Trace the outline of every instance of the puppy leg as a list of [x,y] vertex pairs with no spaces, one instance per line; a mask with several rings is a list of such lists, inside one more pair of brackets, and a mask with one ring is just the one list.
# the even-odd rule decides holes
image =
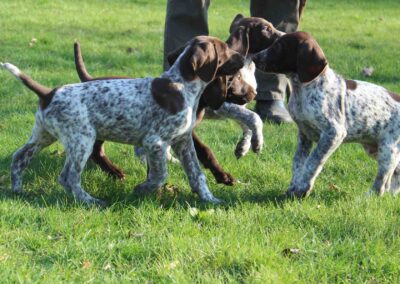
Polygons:
[[393,173],[391,180],[389,189],[392,194],[395,195],[399,194],[400,192],[400,162],[396,167]]
[[196,154],[194,147],[192,138],[188,134],[188,136],[179,141],[175,142],[172,146],[173,149],[179,158],[182,165],[189,179],[189,182],[193,192],[197,193],[201,200],[208,202],[215,203],[220,203],[221,201],[213,196],[213,195],[208,188],[205,175],[202,173]]
[[52,144],[56,139],[47,132],[45,131],[43,127],[38,124],[35,124],[32,135],[29,140],[24,146],[17,150],[13,156],[11,167],[11,178],[12,190],[17,193],[23,193],[22,180],[23,172],[32,160],[37,153],[44,148]]
[[90,128],[86,128],[84,133],[79,131],[77,126],[72,135],[70,133],[62,135],[60,139],[64,146],[66,154],[66,158],[64,166],[59,178],[60,184],[64,186],[66,192],[72,192],[72,193],[76,199],[80,200],[88,205],[97,205],[104,206],[107,204],[103,201],[95,198],[88,194],[81,186],[81,177],[84,167],[92,152],[94,143],[96,138],[95,135],[95,130]]
[[96,140],[96,141],[93,147],[93,151],[90,157],[101,169],[102,170],[108,174],[113,177],[120,178],[118,179],[123,180],[125,179],[125,175],[123,171],[117,167],[110,161],[105,152],[104,147],[104,141]]
[[234,152],[237,159],[239,159],[245,155],[247,154],[251,147],[252,143],[251,143],[253,135],[252,131],[251,130],[248,126],[241,122],[238,122],[238,123],[242,129],[243,133],[243,135],[239,142],[237,144]]
[[371,190],[372,191],[381,196],[386,192],[384,191],[391,189],[392,181],[394,173],[396,168],[400,161],[399,148],[397,143],[394,143],[386,141],[379,145],[378,150],[378,158],[377,156],[378,164],[378,172],[375,180]]
[[134,193],[143,195],[148,194],[154,192],[163,185],[167,177],[167,145],[163,142],[157,137],[149,137],[144,139],[143,144],[147,158],[148,170],[147,180],[134,188]]
[[[263,131],[262,133],[263,125],[261,118],[256,113],[248,109],[242,105],[238,105],[231,103],[225,102],[219,109],[214,111],[219,115],[233,119],[241,125],[245,125],[252,132],[251,141],[252,150],[256,153],[260,152],[262,148],[263,144]],[[235,154],[239,159],[238,155],[244,156],[247,152],[245,148],[240,151],[240,141],[235,150]],[[244,138],[247,133],[244,133],[243,138]],[[243,145],[247,145],[244,142]]]
[[310,156],[306,159],[304,163],[303,168],[301,175],[295,180],[293,185],[288,189],[287,193],[289,196],[302,197],[307,196],[311,192],[314,182],[316,178],[322,170],[323,166],[327,160],[341,144],[346,136],[346,132],[345,128],[338,125],[336,125],[331,127],[328,131],[322,133],[319,141],[316,147],[312,152]]
[[310,153],[312,146],[312,141],[307,138],[299,129],[298,132],[298,142],[296,151],[293,159],[292,168],[292,177],[288,191],[288,192],[292,192],[295,188],[296,184],[298,184],[298,179],[302,176],[303,166],[306,160]]
[[236,179],[230,174],[224,171],[224,170],[220,165],[211,149],[201,141],[199,137],[198,137],[193,130],[192,137],[197,156],[200,161],[205,168],[210,169],[215,178],[218,183],[222,183],[226,185],[233,185]]

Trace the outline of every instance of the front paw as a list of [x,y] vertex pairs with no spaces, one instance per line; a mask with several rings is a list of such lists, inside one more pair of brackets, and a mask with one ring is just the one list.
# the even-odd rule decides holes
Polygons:
[[242,138],[237,145],[234,152],[237,159],[239,159],[248,153],[249,149],[250,149],[251,145],[250,141],[248,139]]
[[158,186],[148,182],[145,182],[140,184],[136,186],[135,185],[134,191],[133,189],[134,194],[143,196],[146,195],[150,194],[157,191],[158,187]]
[[262,134],[260,135],[254,134],[251,139],[251,143],[252,151],[257,154],[261,152],[263,145],[263,138]]
[[109,173],[110,176],[114,178],[118,178],[119,180],[124,181],[125,179],[125,173],[121,170],[117,168],[113,168]]
[[309,186],[302,186],[290,185],[286,193],[287,196],[293,198],[302,198],[306,197],[310,194],[311,190],[311,187]]
[[204,202],[206,202],[214,204],[222,204],[223,202],[222,200],[215,197],[210,193],[203,194],[199,193],[198,192],[200,199]]
[[215,180],[216,178],[217,183],[220,183],[231,186],[236,182],[236,180],[231,174],[224,172],[220,173],[217,173],[215,176]]

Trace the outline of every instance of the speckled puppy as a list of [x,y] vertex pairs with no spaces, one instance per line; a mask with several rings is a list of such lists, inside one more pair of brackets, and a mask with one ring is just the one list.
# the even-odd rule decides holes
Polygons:
[[88,204],[104,204],[101,200],[94,198],[84,191],[81,186],[81,173],[92,151],[94,141],[98,139],[143,146],[149,159],[149,172],[145,182],[135,187],[138,193],[148,193],[154,191],[163,184],[167,176],[166,157],[166,148],[170,144],[178,156],[188,177],[193,192],[197,193],[202,200],[215,203],[219,202],[208,189],[205,177],[201,170],[195,153],[191,136],[200,95],[210,81],[219,76],[235,74],[243,66],[244,60],[238,53],[228,48],[225,43],[213,37],[199,36],[190,42],[175,64],[158,78],[102,80],[64,86],[52,90],[40,85],[27,76],[21,73],[18,68],[8,63],[1,64],[22,81],[25,85],[38,94],[40,107],[36,114],[36,119],[32,135],[28,142],[14,154],[11,169],[12,189],[16,192],[22,192],[22,173],[35,154],[58,139],[65,146],[66,158],[65,165],[59,179],[67,192],[72,192],[76,198]]
[[[301,196],[308,195],[312,188],[315,180],[328,158],[339,146],[343,142],[357,142],[362,144],[367,152],[378,160],[378,172],[371,190],[380,195],[389,190],[395,194],[400,191],[400,144],[400,110],[399,97],[382,87],[366,82],[361,81],[345,80],[330,68],[322,50],[317,43],[308,33],[296,32],[282,37],[269,48],[253,57],[257,67],[266,72],[283,73],[289,74],[292,82],[293,92],[289,100],[289,111],[299,130],[297,149],[293,160],[292,179],[288,191],[288,195]],[[317,142],[316,148],[311,152],[313,142]]]

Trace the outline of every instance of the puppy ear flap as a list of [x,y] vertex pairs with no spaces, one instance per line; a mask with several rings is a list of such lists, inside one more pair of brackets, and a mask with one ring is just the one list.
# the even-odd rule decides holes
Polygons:
[[215,79],[209,84],[208,85],[204,91],[201,97],[206,104],[208,106],[215,110],[219,109],[225,101],[226,100],[227,92],[227,81],[226,76],[222,76]]
[[230,26],[229,31],[231,33],[237,28],[239,21],[243,19],[245,17],[241,14],[237,14],[233,20]]
[[218,67],[218,63],[219,59],[218,53],[214,43],[207,42],[196,45],[195,49],[191,58],[191,62],[192,68],[195,74],[202,80],[206,82],[209,82],[215,78]]
[[173,65],[180,55],[183,52],[187,45],[183,45],[185,46],[182,46],[169,53],[168,52],[167,59],[168,63],[171,67]]
[[239,53],[243,56],[246,57],[248,53],[249,49],[249,28],[244,27],[240,26],[232,32],[227,41],[228,46]]
[[318,44],[314,39],[311,38],[298,45],[297,62],[297,71],[300,81],[303,83],[311,81],[320,75],[325,69],[328,64],[328,62],[322,50]]

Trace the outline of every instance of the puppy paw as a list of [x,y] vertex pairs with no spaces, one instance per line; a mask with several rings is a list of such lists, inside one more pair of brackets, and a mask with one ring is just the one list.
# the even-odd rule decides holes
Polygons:
[[200,199],[204,202],[215,204],[222,204],[223,202],[222,200],[215,197],[211,194],[212,195],[200,196]]
[[157,191],[158,187],[151,183],[145,182],[134,187],[133,194],[142,196],[150,194],[156,191]]
[[251,143],[252,151],[257,154],[261,152],[263,145],[263,136],[261,135],[253,135],[251,139]]
[[235,149],[235,151],[234,153],[237,159],[239,159],[245,155],[247,154],[250,149],[251,145],[250,141],[244,138],[242,138],[238,143]]
[[220,183],[231,186],[236,182],[236,180],[231,174],[224,172],[220,173],[219,172],[216,176],[215,174],[215,178],[218,184],[219,183]]
[[307,197],[310,193],[311,192],[311,188],[307,186],[308,187],[297,187],[294,185],[290,185],[286,193],[287,196],[291,198],[303,198]]

